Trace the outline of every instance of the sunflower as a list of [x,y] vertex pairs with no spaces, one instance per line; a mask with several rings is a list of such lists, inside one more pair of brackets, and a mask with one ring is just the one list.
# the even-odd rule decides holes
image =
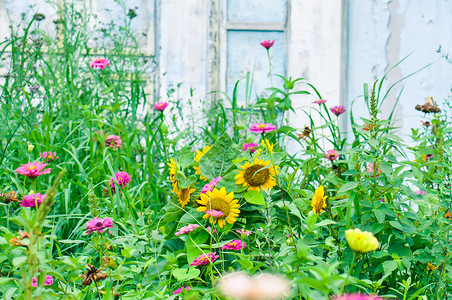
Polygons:
[[233,224],[236,220],[240,213],[238,201],[234,199],[234,192],[227,193],[225,187],[222,187],[219,191],[216,187],[213,191],[207,191],[206,194],[201,194],[201,199],[197,201],[200,205],[197,209],[198,211],[203,212],[210,210],[214,210],[224,213],[220,216],[215,218],[206,213],[203,217],[203,219],[209,218],[211,224],[217,221],[220,228],[222,228],[226,223]]
[[314,196],[313,196],[311,205],[312,207],[312,211],[316,214],[320,214],[318,213],[325,211],[322,209],[326,207],[326,204],[325,199],[328,197],[324,195],[324,187],[322,186],[318,186],[320,187],[316,188]]
[[[202,150],[197,150],[194,160],[199,163],[200,160],[203,156],[212,146],[210,146],[212,145],[204,147]],[[195,169],[195,173],[196,175],[200,175],[200,179],[203,180],[207,180],[201,173],[200,168],[195,166],[194,169]]]
[[181,189],[177,191],[177,194],[178,200],[182,208],[187,205],[190,200],[190,198],[191,194],[196,190],[194,189],[190,189],[190,187],[186,187],[188,188],[181,188]]
[[237,185],[243,184],[244,186],[248,186],[248,190],[252,190],[259,191],[262,189],[270,189],[277,184],[274,177],[278,172],[278,166],[269,166],[271,161],[264,161],[256,158],[252,164],[248,163],[244,165],[239,167],[238,173],[235,177]]
[[175,180],[175,175],[177,171],[177,165],[173,158],[170,158],[170,163],[167,163],[167,164],[170,168],[170,179],[172,183],[173,188],[172,192],[177,194],[178,192],[178,183],[176,179]]

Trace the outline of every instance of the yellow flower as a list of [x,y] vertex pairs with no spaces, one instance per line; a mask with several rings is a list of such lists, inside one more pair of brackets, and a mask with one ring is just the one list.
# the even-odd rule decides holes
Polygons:
[[235,177],[237,185],[243,184],[243,186],[248,186],[248,191],[251,190],[260,191],[261,189],[268,190],[272,188],[276,185],[276,181],[274,177],[278,172],[278,166],[269,166],[271,161],[264,161],[256,158],[252,164],[248,163],[242,166],[239,166],[238,174]]
[[[201,151],[199,150],[197,150],[194,160],[199,163],[200,160],[203,156],[212,146],[210,146],[212,145],[204,147]],[[200,179],[203,180],[207,180],[201,173],[200,168],[195,166],[194,169],[195,169],[195,173],[196,175],[200,175]]]
[[219,191],[216,187],[213,191],[209,191],[205,194],[201,194],[201,199],[196,201],[201,205],[197,209],[198,211],[203,212],[207,210],[213,210],[220,211],[224,214],[219,217],[214,218],[206,213],[203,217],[203,219],[209,218],[210,224],[218,222],[219,227],[222,228],[226,223],[233,224],[236,220],[239,215],[240,211],[238,208],[239,207],[238,200],[234,199],[234,192],[227,193],[225,187],[222,187]]
[[196,190],[194,189],[190,189],[190,187],[186,187],[188,188],[183,188],[178,191],[177,194],[178,200],[182,208],[186,205],[187,205],[190,200],[190,195]]
[[170,179],[172,183],[173,188],[172,192],[177,194],[178,192],[178,183],[176,179],[175,180],[175,175],[177,171],[178,167],[176,163],[173,159],[174,158],[170,158],[170,163],[167,163],[167,164],[170,168]]
[[366,253],[375,250],[379,247],[379,243],[377,239],[373,235],[371,232],[362,232],[360,229],[356,228],[354,229],[350,229],[345,231],[346,241],[347,239],[348,244],[353,251],[362,253]]
[[318,214],[324,211],[323,208],[327,207],[326,206],[325,198],[326,200],[327,196],[324,195],[324,186],[318,186],[320,187],[316,188],[314,196],[313,196],[311,205],[312,207],[312,211],[317,214]]
[[430,263],[427,263],[427,271],[434,271],[438,269],[439,268],[435,265]]
[[275,152],[273,150],[274,144],[271,144],[268,139],[266,139],[261,141],[261,146],[264,147],[262,148],[266,150],[271,154]]

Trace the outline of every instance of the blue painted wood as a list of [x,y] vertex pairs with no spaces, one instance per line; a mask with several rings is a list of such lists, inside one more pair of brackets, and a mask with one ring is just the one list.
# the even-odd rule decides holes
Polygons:
[[287,0],[227,0],[227,20],[233,22],[266,22],[285,23],[287,15]]

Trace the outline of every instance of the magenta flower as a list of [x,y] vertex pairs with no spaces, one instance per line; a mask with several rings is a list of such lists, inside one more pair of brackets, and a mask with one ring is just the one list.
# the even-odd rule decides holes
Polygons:
[[121,187],[126,187],[126,185],[130,182],[131,178],[131,176],[126,172],[119,172],[115,173],[115,176],[110,179],[110,185],[111,189],[113,189],[115,188],[115,184],[118,184],[120,188]]
[[335,107],[331,107],[330,109],[332,113],[338,116],[345,112],[345,107],[343,106],[333,106]]
[[39,162],[34,162],[30,163],[30,162],[26,164],[21,164],[21,166],[14,171],[18,173],[18,174],[23,175],[30,178],[35,178],[41,175],[48,174],[52,171],[51,170],[50,168],[44,170],[44,168],[49,164],[45,163]]
[[204,211],[207,212],[205,213],[212,217],[217,218],[223,216],[223,212],[215,210],[211,209],[213,210],[208,210]]
[[426,194],[425,193],[425,191],[419,190],[415,192],[420,195]]
[[369,173],[369,177],[373,177],[374,176],[374,172],[376,173],[377,178],[382,172],[382,171],[379,166],[376,172],[375,172],[374,167],[374,163],[372,162],[371,162],[366,165],[366,173]]
[[240,240],[235,240],[228,243],[221,247],[222,250],[226,250],[224,249],[231,250],[240,250],[245,248],[246,246],[245,242],[243,242]]
[[339,156],[339,155],[336,150],[332,149],[334,150],[329,150],[324,153],[324,155],[328,160],[332,161],[338,158]]
[[316,100],[312,103],[315,104],[319,104],[319,105],[327,102],[328,101],[323,99],[319,99],[317,100]]
[[185,288],[188,292],[190,290],[190,286],[185,286],[187,287],[182,286],[181,287],[173,292],[174,295],[181,293]]
[[199,257],[195,258],[193,262],[189,264],[191,265],[189,266],[199,266],[206,265],[213,262],[218,258],[219,258],[219,255],[216,255],[216,252],[211,253],[210,251],[209,253],[205,254],[201,254]]
[[370,295],[356,294],[348,294],[346,295],[341,295],[334,298],[332,299],[337,300],[383,300],[379,297]]
[[155,110],[162,111],[166,108],[167,108],[168,104],[167,102],[159,102],[157,103],[153,106],[154,111]]
[[186,234],[190,232],[199,227],[199,225],[195,224],[190,224],[185,226],[184,226],[177,232],[174,234],[177,236],[184,234]]
[[251,129],[250,127],[249,131],[260,134],[264,132],[267,133],[276,130],[276,126],[272,124],[258,123],[253,123]]
[[110,65],[110,61],[109,59],[99,58],[90,63],[90,67],[94,69],[104,69],[105,67]]
[[[39,207],[41,204],[43,199],[47,198],[46,194],[41,195],[40,193],[35,193],[37,194],[32,194],[23,196],[22,202],[20,204],[21,206],[26,207],[35,207],[35,203]],[[35,197],[36,199],[36,203],[35,202]]]
[[209,226],[208,225],[207,229],[206,229],[209,234],[216,234],[216,230],[214,229],[213,228],[213,233],[211,227]]
[[240,229],[242,230],[235,230],[237,233],[248,236],[252,234],[252,232],[248,230],[245,230],[245,228]]
[[88,234],[90,234],[95,231],[98,231],[99,233],[103,233],[104,229],[107,228],[111,228],[113,227],[113,223],[111,219],[109,218],[101,219],[97,217],[94,218],[94,219],[87,222],[86,225],[86,229]]
[[269,40],[265,40],[261,42],[260,45],[267,49],[267,50],[272,47],[275,41],[273,40],[274,41]]
[[381,198],[383,199],[379,199],[380,202],[385,202],[385,199]]
[[259,146],[258,144],[254,143],[244,143],[242,147],[242,151],[247,151],[248,149],[251,155],[253,153],[256,152],[256,149],[253,149]]
[[105,144],[106,146],[114,149],[115,150],[118,148],[122,147],[122,141],[120,137],[115,135],[110,135],[105,138]]
[[48,161],[52,161],[59,158],[56,153],[57,152],[49,152],[51,151],[47,152],[45,151],[39,154],[39,156],[43,158],[43,159]]
[[[45,280],[44,285],[49,285],[53,284],[53,277],[50,275],[46,275],[46,276]],[[32,279],[32,285],[33,287],[37,287],[37,279],[38,278],[34,277]]]
[[207,191],[213,191],[213,190],[218,182],[222,179],[222,177],[219,177],[212,179],[212,181],[208,183],[202,188],[201,192],[202,194],[206,194]]

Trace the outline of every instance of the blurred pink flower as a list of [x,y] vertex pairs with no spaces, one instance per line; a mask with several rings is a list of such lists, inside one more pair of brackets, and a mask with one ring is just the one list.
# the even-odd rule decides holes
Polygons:
[[174,295],[181,293],[185,288],[188,292],[190,290],[190,286],[185,286],[187,287],[182,286],[181,287],[173,292],[173,296]]
[[48,164],[46,163],[38,162],[34,162],[25,164],[21,164],[21,166],[14,171],[18,173],[18,174],[23,175],[30,178],[35,178],[41,175],[48,174],[52,171],[51,170],[50,168],[43,170]]
[[177,236],[184,234],[186,234],[190,232],[199,227],[199,225],[195,224],[190,224],[185,226],[184,226],[177,232],[174,234]]
[[189,266],[197,266],[206,265],[213,262],[218,258],[219,258],[219,255],[216,255],[216,252],[211,253],[210,251],[209,253],[205,254],[201,254],[199,257],[195,258],[193,262],[189,264],[191,265]]
[[415,192],[420,195],[426,194],[425,193],[425,191],[419,190]]
[[101,219],[97,217],[96,217],[92,220],[91,220],[86,223],[86,229],[88,234],[90,234],[95,231],[97,231],[101,233],[103,233],[104,229],[107,228],[111,228],[113,227],[113,223],[111,219],[109,218]]
[[110,65],[110,61],[109,59],[99,58],[90,63],[90,67],[94,69],[104,69],[105,67]]
[[[49,285],[53,284],[53,277],[50,275],[46,275],[46,276],[45,280],[44,285]],[[32,279],[32,285],[33,287],[37,287],[37,279],[38,278],[34,277]]]
[[45,151],[43,152],[38,155],[44,159],[44,160],[51,161],[59,158],[56,153],[57,152],[49,152],[51,151],[47,152]]
[[332,161],[338,158],[339,156],[339,155],[336,150],[332,149],[334,150],[329,150],[324,153],[324,155],[328,160]]
[[273,45],[275,41],[273,40],[265,40],[261,42],[260,45],[267,49],[271,48]]
[[[375,170],[374,169],[374,164],[375,163],[371,162],[366,165],[366,173],[370,174],[369,175],[369,177],[373,177],[374,175]],[[382,172],[382,171],[379,166],[376,172],[376,173],[377,178]],[[378,163],[377,164],[378,166]]]
[[[42,200],[46,198],[47,197],[46,194],[41,195],[40,193],[35,193],[37,194],[31,194],[23,196],[22,201],[20,204],[21,206],[26,207],[35,207],[35,204],[39,207],[42,202]],[[36,204],[35,202],[35,197],[36,198]]]
[[110,179],[110,185],[111,189],[113,189],[115,188],[115,184],[118,184],[120,188],[121,187],[126,187],[126,186],[131,180],[131,176],[126,172],[119,172],[115,173],[115,176]]
[[209,226],[208,225],[207,229],[206,229],[209,234],[216,234],[216,230],[214,229],[213,228],[213,233],[211,227]]
[[356,294],[347,294],[345,295],[341,295],[334,298],[332,299],[337,300],[383,300],[379,297],[370,295]]
[[153,107],[154,110],[163,111],[166,107],[167,109],[168,103],[166,102],[157,102]]
[[379,199],[380,202],[385,202],[385,199]]
[[122,141],[120,137],[116,135],[110,135],[105,138],[105,144],[106,146],[114,149],[115,150],[118,148],[122,147]]
[[252,234],[252,232],[248,230],[245,230],[245,228],[240,229],[242,230],[235,230],[237,233],[248,236]]
[[315,104],[319,104],[319,105],[327,102],[328,101],[323,99],[319,99],[317,100],[316,100],[312,103]]
[[210,216],[216,218],[223,216],[223,212],[215,210],[208,210],[204,211]]
[[331,107],[330,109],[332,113],[338,116],[345,112],[345,107],[343,106],[333,106],[335,107]]
[[258,144],[254,143],[244,143],[242,147],[242,151],[247,151],[248,149],[251,154],[257,151],[255,150],[257,149],[253,149],[259,146]]
[[276,126],[272,124],[258,123],[253,123],[251,129],[250,127],[249,131],[260,134],[264,132],[267,133],[276,130]]
[[230,242],[221,247],[222,250],[226,250],[224,249],[231,250],[240,250],[245,248],[246,246],[245,242],[243,242],[240,240],[234,240]]
[[218,182],[223,178],[221,177],[217,177],[213,179],[212,180],[212,181],[208,183],[202,188],[201,192],[202,194],[206,194],[207,191],[213,191],[213,190]]

